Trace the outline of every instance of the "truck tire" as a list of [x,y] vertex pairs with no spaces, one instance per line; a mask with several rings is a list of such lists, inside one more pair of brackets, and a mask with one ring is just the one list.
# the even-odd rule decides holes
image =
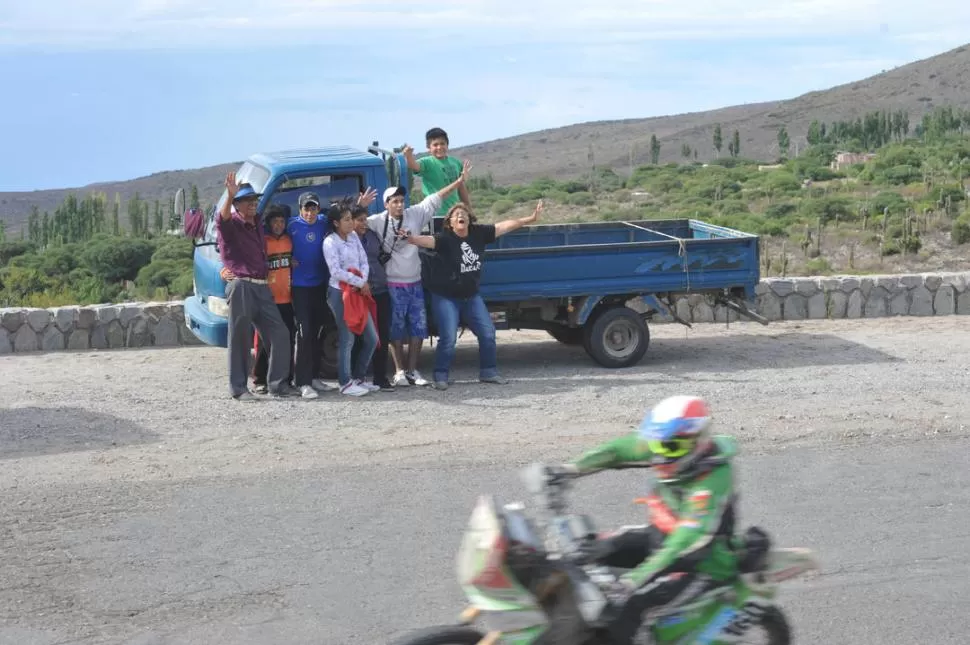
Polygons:
[[328,380],[332,380],[337,378],[337,361],[339,330],[335,327],[329,325],[324,327],[323,336],[319,345],[321,353],[321,360],[320,365],[321,377]]
[[619,306],[600,310],[585,324],[584,349],[597,363],[608,368],[620,368],[632,366],[641,360],[649,345],[649,331],[645,322],[639,314],[626,306]]
[[548,334],[561,343],[570,346],[578,346],[584,344],[584,328],[580,327],[569,327],[557,325],[547,329]]

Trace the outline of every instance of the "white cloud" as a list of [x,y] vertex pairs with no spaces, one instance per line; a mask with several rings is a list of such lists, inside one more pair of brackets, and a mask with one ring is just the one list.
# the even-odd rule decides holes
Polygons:
[[357,0],[83,0],[47,0],[42,3],[18,2],[0,21],[0,45],[78,47],[97,46],[123,48],[198,45],[200,41],[214,48],[247,34],[284,34],[288,42],[308,42],[319,39],[321,30],[362,40],[378,31],[397,30],[406,38],[461,31],[478,42],[507,40],[544,42],[569,37],[589,41],[633,42],[723,38],[874,35],[888,29],[889,37],[913,41],[970,22],[970,4],[944,0],[925,0],[917,12],[904,0],[749,0],[743,3],[714,0],[600,0],[593,4],[583,0],[465,0],[446,3],[418,0],[391,2]]

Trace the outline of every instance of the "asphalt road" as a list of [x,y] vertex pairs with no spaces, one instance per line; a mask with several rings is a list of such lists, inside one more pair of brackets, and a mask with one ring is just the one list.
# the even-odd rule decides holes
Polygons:
[[[37,355],[0,358],[0,645],[378,644],[405,629],[453,620],[464,606],[454,577],[454,558],[463,527],[479,492],[494,492],[503,502],[522,497],[516,470],[533,459],[562,459],[636,424],[647,402],[680,391],[699,392],[713,400],[721,428],[741,438],[742,522],[760,524],[781,544],[815,549],[824,568],[818,576],[786,583],[781,597],[799,643],[874,645],[968,642],[970,581],[970,434],[962,423],[970,366],[963,318],[857,323],[713,327],[689,331],[657,326],[649,360],[635,369],[614,372],[593,367],[580,352],[528,337],[509,336],[499,358],[515,382],[504,388],[462,383],[445,393],[402,391],[369,401],[266,402],[247,406],[226,400],[221,352],[205,349]],[[581,482],[574,504],[604,525],[640,522],[641,510],[630,501],[643,490],[642,473],[603,474]],[[473,345],[458,353],[465,379],[474,377]]]

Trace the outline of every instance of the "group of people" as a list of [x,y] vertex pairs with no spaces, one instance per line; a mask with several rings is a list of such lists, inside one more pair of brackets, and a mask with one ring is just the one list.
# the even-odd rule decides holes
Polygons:
[[[229,310],[228,341],[230,394],[237,400],[255,400],[254,393],[314,399],[327,390],[354,397],[409,386],[431,386],[440,390],[448,389],[459,324],[463,322],[479,340],[480,382],[502,384],[508,381],[498,373],[495,327],[478,290],[485,247],[503,235],[536,221],[542,209],[541,200],[531,216],[480,225],[471,209],[467,180],[471,165],[448,155],[448,134],[438,127],[425,133],[429,154],[417,160],[410,145],[402,149],[410,170],[421,178],[425,199],[405,209],[406,188],[392,185],[383,192],[384,211],[371,215],[369,207],[377,197],[374,189],[324,206],[316,193],[306,191],[298,199],[299,213],[288,218],[286,206],[271,204],[261,216],[256,210],[261,195],[248,184],[237,184],[233,171],[226,176],[227,197],[218,214],[217,229]],[[438,339],[431,382],[425,379],[418,369],[421,347],[429,332],[425,306],[425,289],[429,292]],[[320,379],[323,330],[332,325],[338,330],[337,387]],[[444,217],[441,232],[432,235],[424,233],[438,213]],[[255,336],[258,354],[252,371],[253,391],[249,389],[249,359]],[[418,247],[428,249],[424,261]],[[389,355],[395,367],[389,374]]]

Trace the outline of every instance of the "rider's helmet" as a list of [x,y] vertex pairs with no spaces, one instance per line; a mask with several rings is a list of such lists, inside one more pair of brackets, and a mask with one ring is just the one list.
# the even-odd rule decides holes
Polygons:
[[700,462],[709,452],[712,444],[710,431],[711,417],[709,407],[704,399],[694,396],[679,395],[666,398],[650,410],[640,425],[639,433],[650,449],[655,472],[659,481],[670,482],[691,478],[696,472]]

